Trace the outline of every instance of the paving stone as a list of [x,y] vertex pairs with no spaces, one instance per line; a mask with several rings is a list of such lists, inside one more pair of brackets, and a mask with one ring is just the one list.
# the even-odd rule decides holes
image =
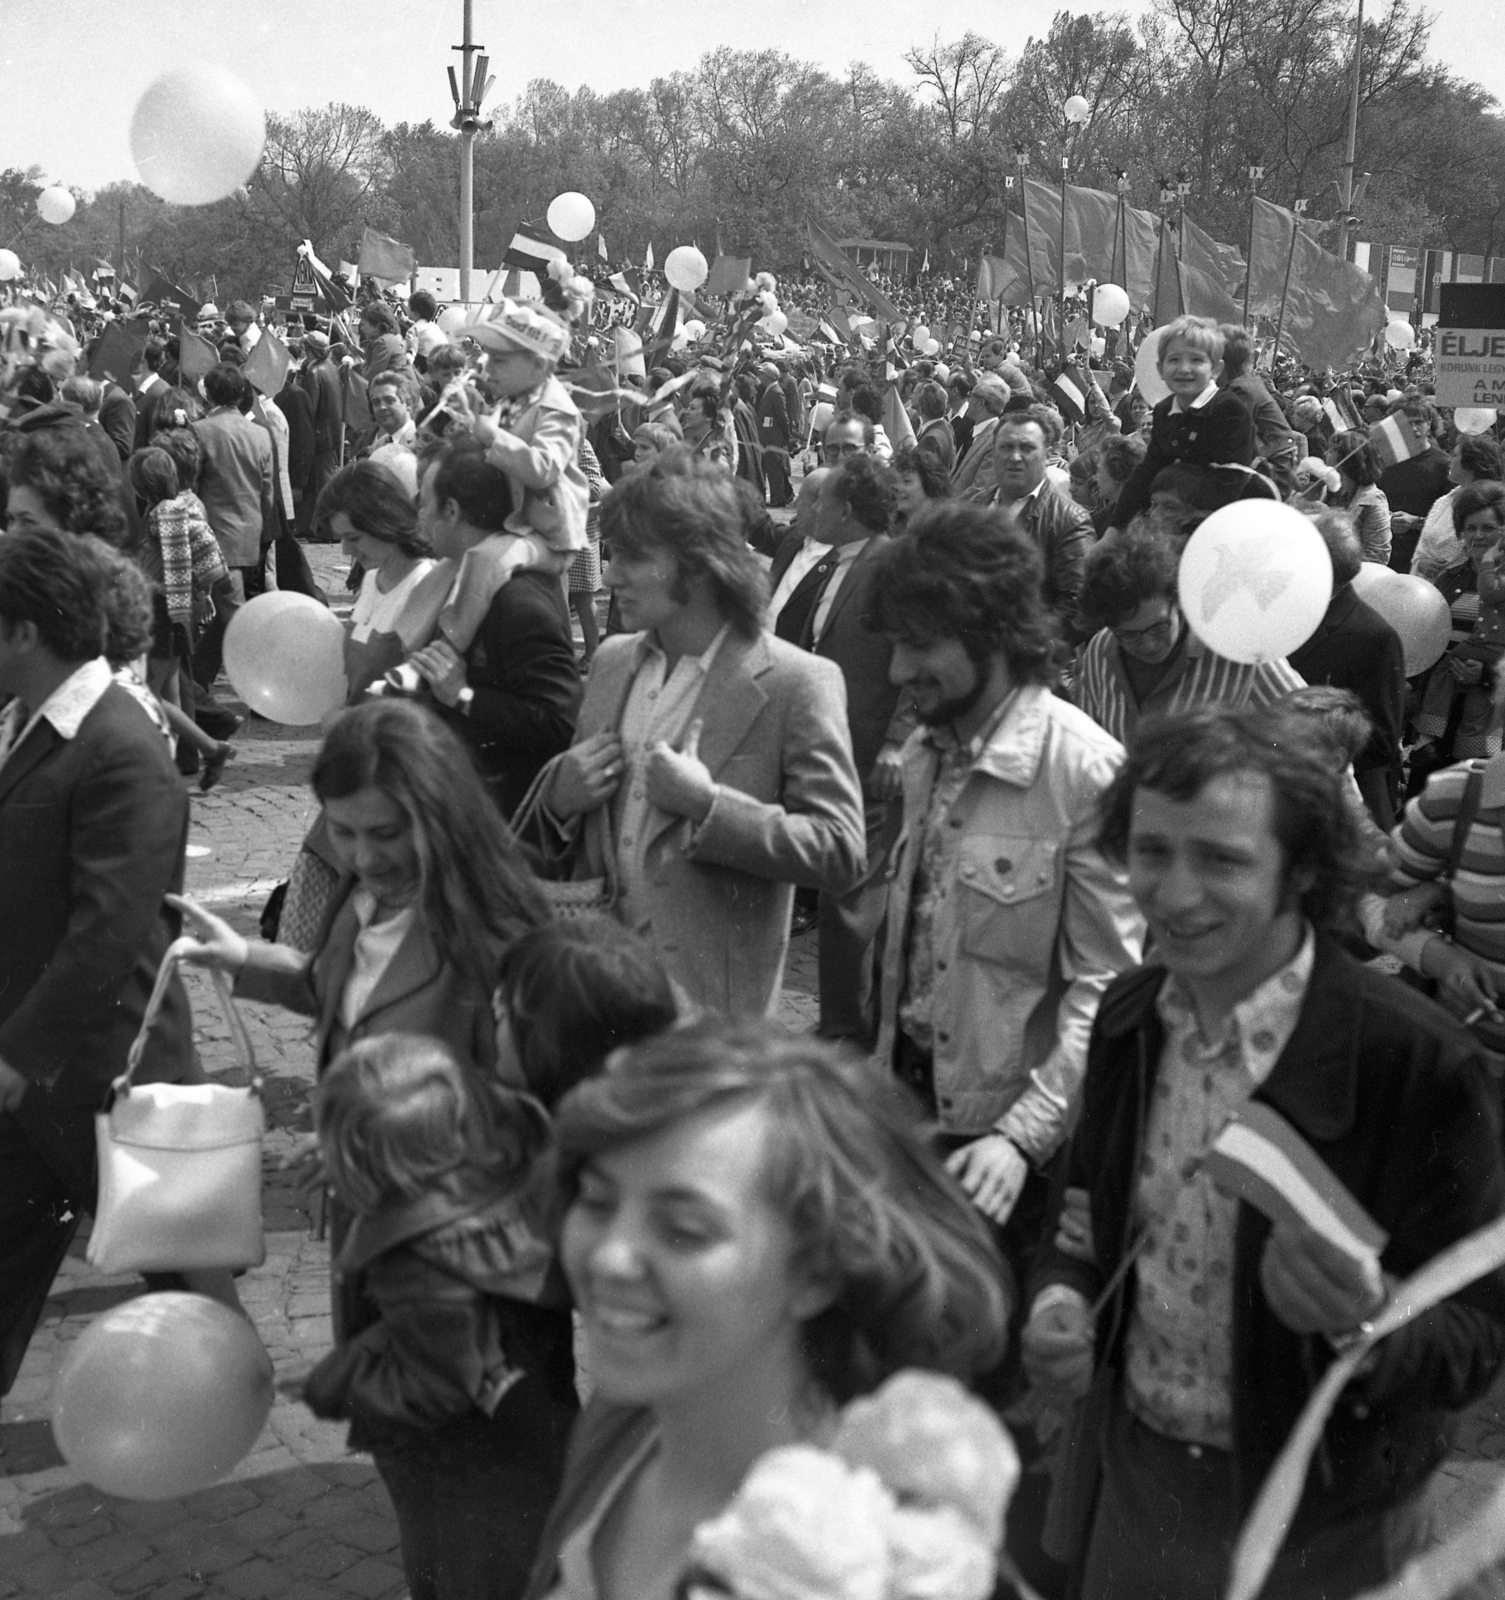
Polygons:
[[156,1556],[137,1566],[116,1574],[109,1581],[109,1587],[119,1595],[135,1594],[148,1589],[155,1595],[158,1586],[174,1575],[177,1569]]
[[109,1518],[98,1516],[57,1528],[52,1541],[62,1547],[80,1546],[102,1537],[112,1531],[114,1524]]
[[341,1541],[372,1554],[379,1554],[396,1549],[400,1541],[397,1525],[388,1500],[386,1516],[365,1516],[338,1526],[338,1536]]
[[215,1583],[216,1590],[235,1597],[239,1600],[277,1600],[291,1584],[291,1578],[281,1567],[264,1558],[258,1557],[220,1576]]
[[333,1579],[336,1587],[363,1600],[376,1600],[392,1592],[404,1582],[398,1565],[373,1557],[367,1557]]
[[203,1582],[181,1576],[169,1580],[154,1591],[150,1600],[195,1600],[205,1593],[206,1586]]
[[308,1544],[302,1549],[281,1559],[280,1564],[293,1573],[313,1579],[330,1580],[368,1558],[367,1553],[339,1543],[335,1531],[328,1532],[321,1542]]

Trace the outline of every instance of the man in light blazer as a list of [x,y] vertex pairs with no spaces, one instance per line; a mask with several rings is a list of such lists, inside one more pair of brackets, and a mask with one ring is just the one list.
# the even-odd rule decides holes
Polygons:
[[794,886],[841,891],[854,885],[864,868],[864,822],[840,668],[762,630],[766,585],[746,541],[742,503],[726,471],[679,449],[625,476],[602,503],[602,534],[612,556],[608,580],[630,633],[604,641],[592,665],[574,745],[548,769],[542,797],[559,836],[597,854],[608,841],[615,854],[621,920],[647,937],[685,997],[696,1005],[729,1013],[771,1013],[780,992]]
[[[0,717],[0,1025],[0,1395],[13,1383],[55,1275],[83,1216],[95,1206],[95,1113],[101,1109],[139,1028],[161,959],[178,928],[163,894],[181,888],[189,805],[162,734],[133,697],[116,684],[102,654],[111,559],[95,540],[51,533],[11,533],[0,539],[0,697],[10,697]],[[137,1072],[137,1082],[196,1079],[187,994],[175,976]]]

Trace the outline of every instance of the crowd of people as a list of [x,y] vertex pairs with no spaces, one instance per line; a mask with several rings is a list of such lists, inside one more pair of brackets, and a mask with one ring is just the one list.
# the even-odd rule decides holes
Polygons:
[[[909,1367],[955,1375],[1010,1423],[1026,1468],[1008,1520],[1009,1563],[1042,1595],[1191,1600],[1222,1591],[1237,1531],[1321,1374],[1417,1268],[1505,1211],[1500,833],[1505,496],[1497,434],[1458,436],[1427,394],[1386,374],[1261,376],[1247,331],[1183,316],[1161,333],[1154,406],[1122,364],[1079,362],[1079,415],[1001,333],[897,366],[892,349],[669,343],[605,391],[580,380],[602,353],[549,307],[504,300],[446,335],[430,296],[365,301],[344,323],[282,329],[292,361],[279,388],[252,358],[262,319],[242,302],[199,324],[218,361],[190,381],[181,334],[157,327],[132,371],[88,378],[90,353],[44,318],[8,356],[0,559],[0,1241],[0,1392],[13,1382],[60,1260],[94,1199],[94,1125],[168,951],[232,976],[237,994],[310,1017],[318,1071],[304,1160],[329,1199],[335,1344],[298,1391],[374,1457],[393,1500],[413,1600],[671,1600],[695,1539],[767,1450],[828,1436],[837,1408]],[[175,771],[219,781],[239,723],[220,678],[227,621],[270,586],[321,596],[305,548],[323,539],[352,557],[346,705],[325,730],[310,780],[319,811],[258,942],[181,894],[189,800]],[[1376,1348],[1343,1392],[1266,1592],[1338,1600],[1388,1578],[1426,1539],[1426,1492],[1457,1413],[1487,1391],[1505,1358],[1505,1274],[1487,1272]],[[1180,553],[1203,520],[1239,500],[1282,501],[1306,513],[1332,558],[1327,614],[1288,660],[1232,661],[1195,634],[1177,596]],[[1252,1105],[1277,1120],[1384,1243],[1356,1252],[1305,1217],[1238,1198],[1209,1169],[1211,1144]],[[1443,660],[1408,679],[1401,636],[1354,588],[1367,561],[1435,583],[1453,623]],[[138,1079],[198,1079],[186,992],[175,977]],[[812,1037],[774,1024],[791,938],[815,934],[820,1019]],[[1364,422],[1398,412],[1426,448],[1381,471]],[[192,1286],[235,1304],[233,1281],[201,1275]]]

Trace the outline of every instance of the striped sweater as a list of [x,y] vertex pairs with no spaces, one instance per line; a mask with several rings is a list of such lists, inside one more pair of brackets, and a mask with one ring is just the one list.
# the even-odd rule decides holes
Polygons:
[[[1455,939],[1459,946],[1484,960],[1505,980],[1505,807],[1480,807],[1469,831],[1452,888]],[[1431,775],[1422,793],[1407,803],[1402,821],[1391,836],[1396,858],[1395,887],[1402,890],[1442,876],[1451,851],[1454,828],[1469,773],[1483,770],[1487,763],[1477,759],[1445,768]]]
[[1076,705],[1121,743],[1128,745],[1139,720],[1146,715],[1184,711],[1195,706],[1214,704],[1236,709],[1248,706],[1262,708],[1305,686],[1305,680],[1283,659],[1261,664],[1236,663],[1209,650],[1194,635],[1187,638],[1179,660],[1142,703],[1137,702],[1121,660],[1120,649],[1110,629],[1101,629],[1080,651],[1072,696]]

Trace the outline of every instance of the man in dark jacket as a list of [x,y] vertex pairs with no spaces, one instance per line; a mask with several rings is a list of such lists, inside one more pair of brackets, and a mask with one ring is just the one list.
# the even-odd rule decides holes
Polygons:
[[759,371],[761,386],[757,414],[763,469],[767,483],[769,504],[776,507],[786,506],[792,498],[791,459],[790,455],[793,425],[777,366],[767,362]]
[[307,497],[312,503],[339,467],[345,414],[345,401],[339,368],[331,357],[329,337],[319,331],[310,331],[303,336],[305,363],[299,379],[310,400],[313,413],[314,455]]
[[[1067,1156],[1066,1206],[1033,1291],[1023,1345],[1026,1368],[1045,1392],[1093,1396],[1103,1426],[1081,1430],[1079,1467],[1101,1454],[1098,1492],[1074,1473],[1076,1523],[1062,1535],[1084,1558],[1080,1592],[1089,1600],[1185,1600],[1223,1592],[1233,1540],[1307,1399],[1340,1344],[1386,1304],[1391,1286],[1505,1211],[1499,1122],[1472,1039],[1428,1000],[1352,960],[1324,931],[1342,913],[1363,852],[1331,764],[1286,734],[1278,714],[1205,709],[1142,733],[1105,801],[1102,847],[1128,862],[1130,887],[1149,925],[1159,961],[1123,975],[1105,995],[1094,1024],[1080,1119]],[[1486,1275],[1380,1343],[1341,1394],[1266,1592],[1290,1600],[1339,1600],[1385,1582],[1418,1544],[1420,1491],[1447,1449],[1448,1417],[1487,1389],[1505,1354],[1505,1285],[1499,1272]],[[1205,1164],[1211,1142],[1251,1101],[1284,1145],[1305,1141],[1308,1155],[1379,1227],[1381,1245],[1341,1247],[1290,1207],[1250,1205],[1213,1181]]]
[[[432,690],[438,711],[472,750],[503,815],[511,816],[541,767],[571,743],[582,692],[567,607],[558,573],[532,569],[514,573],[497,591],[475,637],[462,656],[443,637],[414,654],[412,662]],[[419,519],[437,554],[457,560],[482,540],[499,532],[513,507],[506,476],[467,441],[453,446],[424,472],[420,483]]]
[[[95,1117],[124,1065],[176,923],[163,894],[180,889],[189,808],[164,738],[134,698],[116,684],[102,654],[110,567],[93,540],[14,531],[0,541],[0,695],[12,697],[0,717],[0,998],[0,1394],[9,1389],[80,1218],[95,1205]],[[175,978],[137,1074],[138,1081],[181,1080],[194,1072],[188,997]]]
[[1394,825],[1400,769],[1400,746],[1406,689],[1403,646],[1395,628],[1361,599],[1352,584],[1363,568],[1358,536],[1347,513],[1327,508],[1313,518],[1327,545],[1333,564],[1333,593],[1327,612],[1311,637],[1288,657],[1289,664],[1311,685],[1326,685],[1351,691],[1361,702],[1374,729],[1367,747],[1353,760],[1355,779],[1373,818],[1387,833]]
[[1393,571],[1409,572],[1423,522],[1437,499],[1448,493],[1452,485],[1449,477],[1450,457],[1437,443],[1438,416],[1429,402],[1417,395],[1392,408],[1405,414],[1415,432],[1427,443],[1424,452],[1385,469],[1377,482],[1390,508],[1392,540],[1389,564]]

